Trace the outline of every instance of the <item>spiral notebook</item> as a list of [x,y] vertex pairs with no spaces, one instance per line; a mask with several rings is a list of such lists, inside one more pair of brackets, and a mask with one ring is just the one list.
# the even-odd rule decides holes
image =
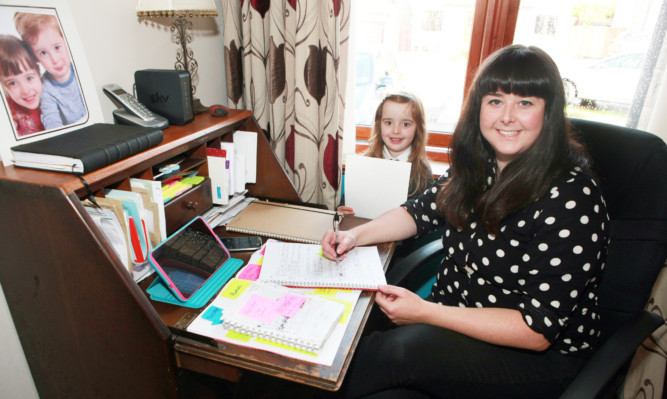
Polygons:
[[227,231],[236,232],[298,242],[316,244],[320,242],[325,232],[333,227],[334,211],[313,208],[302,206],[255,200],[251,203],[229,222],[226,226]]
[[269,241],[266,246],[258,281],[264,281],[291,287],[329,288],[377,290],[379,285],[386,285],[386,279],[378,251],[376,246],[362,247],[356,247],[347,253],[345,258],[340,260],[337,265],[335,260],[330,260],[322,256],[320,245],[292,243]]
[[319,351],[345,311],[345,307],[342,303],[316,296],[296,292],[286,287],[268,283],[254,282],[248,286],[231,308],[223,310],[223,328],[315,353]]

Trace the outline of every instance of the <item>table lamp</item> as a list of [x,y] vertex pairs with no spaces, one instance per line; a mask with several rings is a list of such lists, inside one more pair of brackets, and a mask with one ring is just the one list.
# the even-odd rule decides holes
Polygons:
[[192,28],[192,21],[187,17],[200,16],[218,16],[217,9],[213,0],[139,0],[136,9],[138,17],[176,17],[176,20],[171,24],[170,29],[172,33],[177,33],[176,38],[176,42],[180,46],[177,51],[176,58],[175,69],[184,70],[189,71],[192,81],[192,89],[193,99],[196,89],[198,64],[194,57],[193,52],[187,45],[193,40],[188,30]]

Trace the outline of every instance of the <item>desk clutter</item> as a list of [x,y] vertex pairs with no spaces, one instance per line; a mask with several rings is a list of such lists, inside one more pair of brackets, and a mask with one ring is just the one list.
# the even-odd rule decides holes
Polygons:
[[[316,245],[288,243],[270,239],[263,247],[252,255],[249,261],[187,328],[188,331],[222,341],[263,350],[294,358],[328,366],[332,364],[348,324],[349,318],[361,294],[361,290],[330,288],[336,285],[336,280],[331,280],[320,287],[294,288],[269,282],[263,271],[268,262],[276,267],[285,266],[292,260],[282,259],[280,254],[272,253],[271,247],[294,248],[307,252],[306,258],[318,257],[335,269],[335,261],[324,260]],[[372,267],[365,265],[355,265],[359,268],[379,269],[380,274],[384,276],[379,262]]]
[[[376,247],[356,247],[340,263],[323,257],[319,242],[324,233],[333,226],[335,211],[262,200],[246,196],[246,184],[256,182],[257,132],[235,131],[232,142],[220,142],[220,148],[205,148],[205,159],[198,153],[178,155],[152,167],[153,179],[129,178],[130,190],[119,187],[105,189],[103,195],[84,201],[85,208],[137,282],[157,271],[157,276],[145,291],[153,301],[202,310],[187,328],[189,332],[318,364],[331,365],[341,344],[350,316],[363,290],[377,290],[378,284],[386,284],[383,267]],[[203,184],[210,184],[210,201],[205,212],[171,232],[165,221],[166,209],[177,199]],[[213,230],[216,226],[226,226],[226,230],[270,238],[244,267],[241,260],[232,258]],[[194,243],[202,233],[213,239],[206,240],[207,252],[180,246],[184,242]],[[205,261],[212,246],[219,246],[226,256],[216,258],[213,265]]]
[[[205,209],[215,204],[206,214],[215,220],[207,219],[212,227],[224,224],[252,200],[245,201],[246,184],[256,182],[257,156],[257,132],[237,131],[232,134],[233,142],[220,142],[220,148],[207,148],[207,159],[192,155],[180,155],[152,167],[153,179],[129,178],[130,190],[119,187],[103,189],[104,194],[84,201],[84,207],[110,243],[125,267],[137,283],[154,272],[148,261],[148,253],[167,238],[167,233],[176,229],[167,225],[167,207],[200,186],[211,184],[211,194],[201,206]],[[128,131],[129,138],[138,135],[150,137],[153,131],[159,132],[159,141],[145,140],[146,146],[136,148],[135,153],[159,143],[162,139],[162,131],[134,126],[97,124],[81,130],[76,136],[85,135],[84,144],[89,141],[98,142],[100,133],[107,134]],[[75,170],[88,172],[98,167],[86,162],[85,164]],[[208,176],[199,172],[208,159]],[[60,140],[68,146],[71,140],[62,135]],[[47,143],[39,141],[40,149]],[[227,219],[221,217],[224,212]]]

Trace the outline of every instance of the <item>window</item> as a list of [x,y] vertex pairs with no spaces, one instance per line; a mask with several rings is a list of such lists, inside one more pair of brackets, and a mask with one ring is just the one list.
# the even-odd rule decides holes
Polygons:
[[364,69],[357,68],[354,106],[357,140],[356,152],[363,151],[377,105],[388,91],[403,89],[410,90],[419,96],[424,103],[430,135],[428,153],[432,160],[447,162],[448,135],[453,131],[459,115],[464,93],[481,61],[495,50],[511,43],[519,43],[539,46],[549,53],[559,65],[568,97],[567,115],[643,129],[647,129],[647,122],[657,111],[654,107],[664,73],[667,55],[660,52],[665,31],[665,4],[660,0],[569,0],[550,2],[539,0],[365,0],[353,3],[353,32],[358,66],[363,63]]
[[[603,0],[574,0],[546,3],[539,0],[521,0],[514,37],[514,43],[535,45],[547,51],[557,63],[563,79],[568,99],[567,113],[571,116],[626,126],[646,128],[640,125],[640,117],[651,113],[652,101],[646,101],[649,97],[649,86],[657,87],[662,74],[654,74],[654,63],[649,55],[660,51],[660,41],[653,38],[653,32],[659,31],[659,17],[663,1]],[[544,14],[548,11],[554,27],[544,26],[548,18]]]

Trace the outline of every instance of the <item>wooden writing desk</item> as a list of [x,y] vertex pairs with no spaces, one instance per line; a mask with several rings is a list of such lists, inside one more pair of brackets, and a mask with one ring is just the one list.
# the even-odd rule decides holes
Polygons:
[[[178,398],[177,367],[188,369],[235,381],[242,369],[250,369],[328,389],[336,389],[340,384],[359,337],[357,329],[349,327],[333,367],[322,367],[255,350],[188,336],[184,329],[196,311],[150,301],[145,294],[146,283],[137,286],[81,203],[88,191],[78,178],[69,174],[0,166],[0,282],[34,381],[40,397],[97,397]],[[160,145],[83,176],[96,196],[104,196],[104,188],[130,189],[129,178],[153,179],[153,166],[168,163],[176,157],[187,157],[187,168],[207,178],[206,148],[219,148],[220,141],[231,141],[233,131],[241,130],[258,132],[258,148],[257,183],[248,185],[250,196],[294,202],[300,202],[299,195],[272,150],[268,141],[249,111],[232,110],[227,117],[217,118],[207,114],[197,115],[194,121],[183,126],[171,126],[164,130],[164,140]],[[208,177],[202,184],[166,204],[168,234],[211,206],[210,181]],[[366,292],[352,314],[351,326],[362,327],[368,315],[372,297]],[[390,258],[393,248],[388,243],[380,248],[386,263]]]

